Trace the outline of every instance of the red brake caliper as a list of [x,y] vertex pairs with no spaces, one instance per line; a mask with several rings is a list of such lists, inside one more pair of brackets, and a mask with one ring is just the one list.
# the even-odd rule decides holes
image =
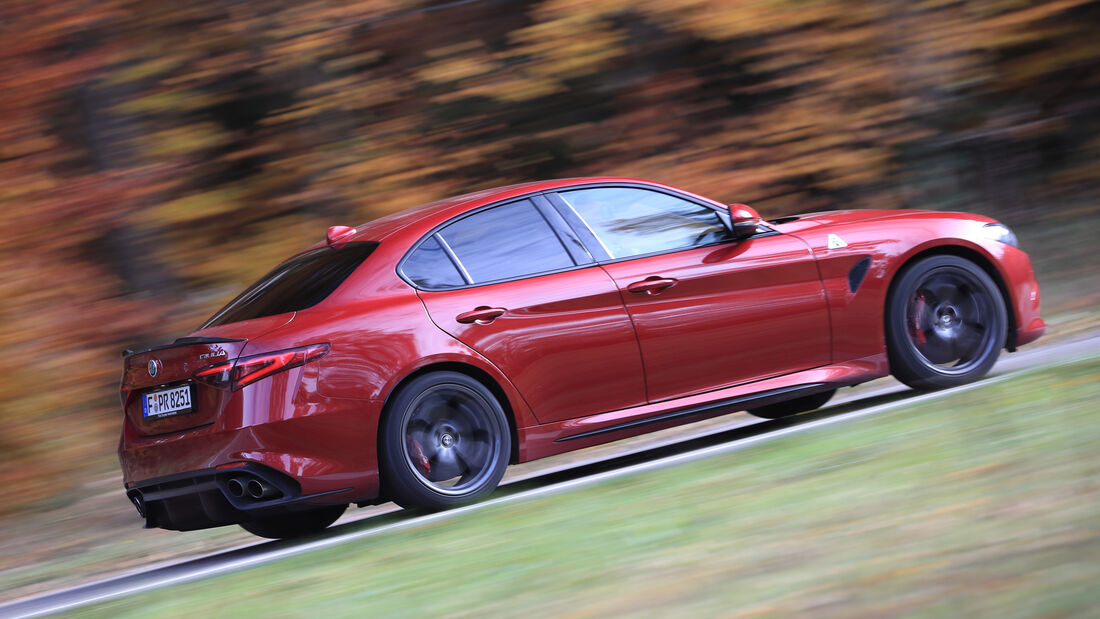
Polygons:
[[425,474],[430,473],[431,467],[430,463],[423,450],[420,444],[410,436],[406,436],[408,447],[413,456],[419,463]]
[[920,321],[924,311],[926,302],[923,292],[918,292],[911,309],[912,313],[912,322],[911,327],[914,340],[919,346],[923,346],[926,342],[926,338],[924,333],[920,326]]

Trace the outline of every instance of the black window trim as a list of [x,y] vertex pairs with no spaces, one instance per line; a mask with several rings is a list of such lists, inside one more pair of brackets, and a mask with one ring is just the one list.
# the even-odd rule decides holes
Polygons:
[[[456,216],[436,226],[410,247],[398,262],[397,273],[400,278],[415,289],[428,292],[439,292],[457,290],[521,280],[592,267],[597,263],[592,257],[582,255],[572,250],[564,239],[575,234],[570,227],[562,227],[564,223],[558,217],[548,216],[545,210],[550,208],[548,203],[542,203],[544,191],[508,198],[482,206]],[[510,278],[473,282],[464,266],[440,233],[452,224],[485,211],[523,201],[529,201],[553,232],[566,253],[575,264],[561,269],[529,273]],[[460,275],[467,283],[460,286],[445,286],[431,287],[418,284],[405,274],[403,269],[410,256],[430,238],[436,238],[439,244],[454,264]]]
[[[676,197],[720,213],[725,207],[669,189],[642,183],[618,182],[583,183],[511,197],[484,205],[458,215],[434,227],[410,247],[398,262],[396,270],[398,277],[417,290],[431,292],[442,292],[510,282],[577,270],[594,266],[632,260],[755,239],[783,234],[762,222],[757,233],[747,238],[734,241],[728,239],[702,245],[671,249],[619,258],[611,258],[604,250],[601,242],[565,201],[556,194],[581,189],[604,188],[632,188],[653,191]],[[411,255],[427,240],[437,236],[439,232],[451,224],[484,211],[518,202],[529,200],[547,222],[576,264],[575,266],[554,270],[531,273],[511,278],[480,282],[467,283],[461,286],[428,287],[417,284],[403,272],[403,267]],[[457,258],[440,236],[437,241],[455,264],[460,275],[465,281],[468,276]],[[574,253],[565,239],[570,237],[578,240],[588,255],[579,255]],[[556,217],[547,214],[543,209],[552,209]]]
[[572,227],[564,219],[545,196],[541,193],[531,195],[531,200],[556,235],[563,246],[577,265],[594,263],[594,257]]
[[[610,253],[588,225],[574,208],[555,192],[549,192],[545,197],[562,218],[581,239],[587,250],[598,263],[603,263],[610,259]],[[600,188],[606,185],[591,185],[578,188]]]

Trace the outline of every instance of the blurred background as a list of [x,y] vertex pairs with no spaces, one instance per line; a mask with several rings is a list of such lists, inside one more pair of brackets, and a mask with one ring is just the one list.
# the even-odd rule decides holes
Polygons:
[[1015,226],[1037,263],[1055,333],[1094,326],[1099,290],[1094,268],[1100,191],[1100,1],[601,0],[317,1],[6,0],[0,7],[0,346],[0,485],[5,489],[0,518],[71,506],[94,492],[113,493],[126,527],[139,527],[118,485],[114,449],[120,421],[116,391],[122,347],[181,337],[272,265],[322,238],[329,224],[351,225],[449,195],[533,179],[610,174],[656,179],[728,202],[748,202],[767,216],[836,208],[924,208],[978,211]]

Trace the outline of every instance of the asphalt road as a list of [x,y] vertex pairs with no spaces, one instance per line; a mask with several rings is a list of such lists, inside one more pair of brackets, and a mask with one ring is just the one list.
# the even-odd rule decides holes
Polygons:
[[922,395],[892,381],[870,388],[862,387],[843,397],[837,397],[826,409],[784,420],[765,421],[746,415],[733,415],[727,423],[691,432],[682,432],[655,442],[609,451],[590,456],[588,460],[541,467],[522,465],[491,498],[478,504],[435,514],[417,515],[392,507],[374,510],[357,519],[347,519],[320,534],[304,539],[263,542],[171,564],[154,566],[125,575],[23,599],[0,605],[0,617],[32,617],[65,611],[161,587],[201,579],[396,530],[454,518],[488,506],[550,494],[620,476],[666,467],[742,448],[774,438],[879,413],[923,401],[945,398],[960,392],[1011,378],[1014,374],[1036,367],[1100,356],[1100,334],[1003,355],[989,377],[974,384]]

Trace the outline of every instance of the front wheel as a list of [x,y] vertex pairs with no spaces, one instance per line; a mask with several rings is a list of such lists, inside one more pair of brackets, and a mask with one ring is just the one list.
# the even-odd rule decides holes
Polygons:
[[914,388],[927,390],[951,387],[971,382],[985,375],[995,363],[1004,344],[1007,331],[1007,316],[1004,302],[995,283],[986,272],[970,261],[954,256],[933,256],[914,263],[898,276],[887,303],[886,332],[891,372],[902,382]]
[[477,380],[458,372],[437,372],[417,377],[396,394],[383,419],[380,433],[381,471],[384,491],[390,499],[405,508],[439,510],[469,503],[491,492],[503,477],[510,456],[511,438],[507,418],[500,404],[490,391]]

